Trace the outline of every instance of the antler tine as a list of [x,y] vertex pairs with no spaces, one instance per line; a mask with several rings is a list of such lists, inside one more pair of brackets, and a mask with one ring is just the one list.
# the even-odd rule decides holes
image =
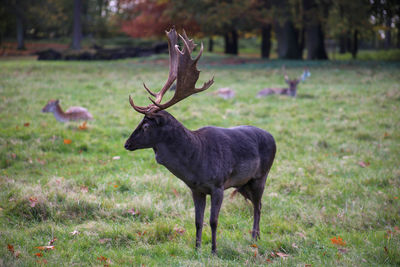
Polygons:
[[135,110],[140,113],[145,114],[148,112],[148,108],[144,107],[136,106],[133,101],[130,95],[129,96],[129,100],[130,104],[133,108]]

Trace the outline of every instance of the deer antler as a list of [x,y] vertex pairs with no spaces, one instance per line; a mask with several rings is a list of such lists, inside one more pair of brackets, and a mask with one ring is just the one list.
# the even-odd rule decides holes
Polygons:
[[[170,60],[169,64],[170,66],[169,75],[167,81],[163,87],[158,93],[154,93],[144,85],[144,88],[156,99],[149,98],[153,103],[146,107],[141,107],[134,105],[132,98],[129,95],[129,100],[132,107],[139,112],[145,114],[156,112],[167,108],[173,105],[191,95],[208,89],[213,83],[213,78],[207,82],[200,88],[196,88],[195,85],[199,77],[200,71],[198,70],[196,65],[202,54],[203,50],[203,44],[201,44],[201,48],[198,56],[194,59],[191,58],[191,54],[195,46],[193,40],[189,39],[183,30],[183,35],[179,35],[183,43],[183,48],[181,52],[177,44],[177,34],[174,27],[168,32],[166,32],[168,39]],[[162,99],[167,90],[169,89],[175,80],[177,81],[174,95],[170,100],[163,104],[161,104]]]

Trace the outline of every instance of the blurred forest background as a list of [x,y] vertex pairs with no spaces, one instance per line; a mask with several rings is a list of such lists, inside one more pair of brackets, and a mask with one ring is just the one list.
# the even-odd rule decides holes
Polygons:
[[[262,58],[297,59],[340,59],[340,55],[347,54],[355,59],[360,50],[387,50],[400,48],[400,2],[396,0],[252,0],[245,1],[237,0],[74,0],[3,0],[0,6],[0,56],[30,55],[40,50],[51,48],[59,51],[70,50],[84,50],[104,48],[162,46],[164,31],[174,25],[179,29],[185,28],[191,36],[197,39],[201,38],[208,51],[213,52]],[[399,59],[392,55],[390,59]]]

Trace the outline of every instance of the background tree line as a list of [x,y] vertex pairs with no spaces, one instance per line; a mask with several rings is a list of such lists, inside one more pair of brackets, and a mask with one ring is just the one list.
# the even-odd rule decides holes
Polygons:
[[46,39],[72,37],[71,46],[79,50],[82,36],[86,38],[111,38],[124,33],[134,38],[144,38],[164,35],[164,30],[174,25],[189,30],[190,34],[208,38],[208,50],[213,51],[213,43],[216,36],[222,37],[224,41],[224,51],[228,54],[238,54],[240,37],[249,34],[261,38],[260,53],[263,58],[269,58],[273,39],[277,44],[277,54],[280,59],[327,59],[327,47],[339,47],[339,53],[351,52],[355,59],[360,42],[373,48],[380,46],[384,48],[400,47],[400,3],[395,0],[247,0],[120,0],[3,0],[0,6],[0,40],[13,38],[17,39],[19,48],[24,49],[24,38],[37,39]]

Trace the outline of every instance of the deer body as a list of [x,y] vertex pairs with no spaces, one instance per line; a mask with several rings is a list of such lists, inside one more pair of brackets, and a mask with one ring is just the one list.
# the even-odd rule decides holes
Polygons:
[[306,68],[302,74],[299,78],[291,79],[287,76],[285,69],[284,70],[285,75],[284,76],[285,81],[289,87],[290,88],[265,88],[258,92],[257,97],[258,98],[264,97],[266,96],[275,94],[280,95],[285,95],[293,97],[296,97],[297,93],[297,88],[300,82],[304,81],[307,78],[311,75],[307,68]]
[[[191,95],[205,90],[212,85],[213,79],[205,83],[202,88],[196,89],[195,85],[199,75],[196,64],[201,55],[203,47],[196,59],[192,59],[190,55],[194,47],[193,41],[188,39],[186,35],[180,36],[184,45],[183,52],[178,48],[176,31],[173,29],[167,33],[169,41],[170,63],[170,73],[167,81],[159,93],[155,94],[145,86],[145,88],[155,99],[150,99],[153,103],[146,107],[136,106],[130,96],[130,103],[134,110],[145,115],[142,120],[125,143],[125,149],[132,151],[139,149],[153,148],[157,162],[163,165],[191,189],[195,208],[196,242],[196,248],[200,247],[206,201],[206,195],[211,195],[211,207],[210,222],[212,237],[212,252],[216,253],[216,236],[219,212],[222,204],[225,189],[233,187],[246,198],[253,202],[254,212],[252,238],[259,238],[259,225],[261,210],[261,201],[267,177],[275,156],[276,150],[275,142],[271,134],[261,129],[251,126],[241,126],[230,128],[222,128],[210,126],[191,131],[186,128],[170,114],[164,110]],[[176,79],[177,83],[174,95],[167,103],[161,104],[163,96]]]
[[88,111],[86,108],[75,106],[69,108],[64,112],[61,107],[59,103],[59,100],[50,100],[47,104],[42,110],[42,112],[51,112],[55,116],[56,120],[60,122],[64,122],[80,120],[89,120],[93,119],[93,117]]
[[223,190],[234,187],[248,199],[252,201],[255,208],[254,224],[252,234],[255,239],[259,236],[259,224],[261,204],[261,200],[267,176],[275,157],[276,147],[274,139],[267,131],[251,126],[241,126],[230,128],[204,127],[196,131],[191,131],[186,128],[170,114],[165,111],[160,111],[155,114],[145,117],[126,142],[125,149],[132,151],[145,148],[153,148],[157,162],[164,166],[187,185],[192,191],[195,206],[197,235],[196,246],[200,247],[204,212],[205,196],[210,193],[212,200],[217,201],[211,208],[210,226],[214,228],[212,250],[215,251],[216,247],[215,234],[219,210],[221,206],[223,197]]

